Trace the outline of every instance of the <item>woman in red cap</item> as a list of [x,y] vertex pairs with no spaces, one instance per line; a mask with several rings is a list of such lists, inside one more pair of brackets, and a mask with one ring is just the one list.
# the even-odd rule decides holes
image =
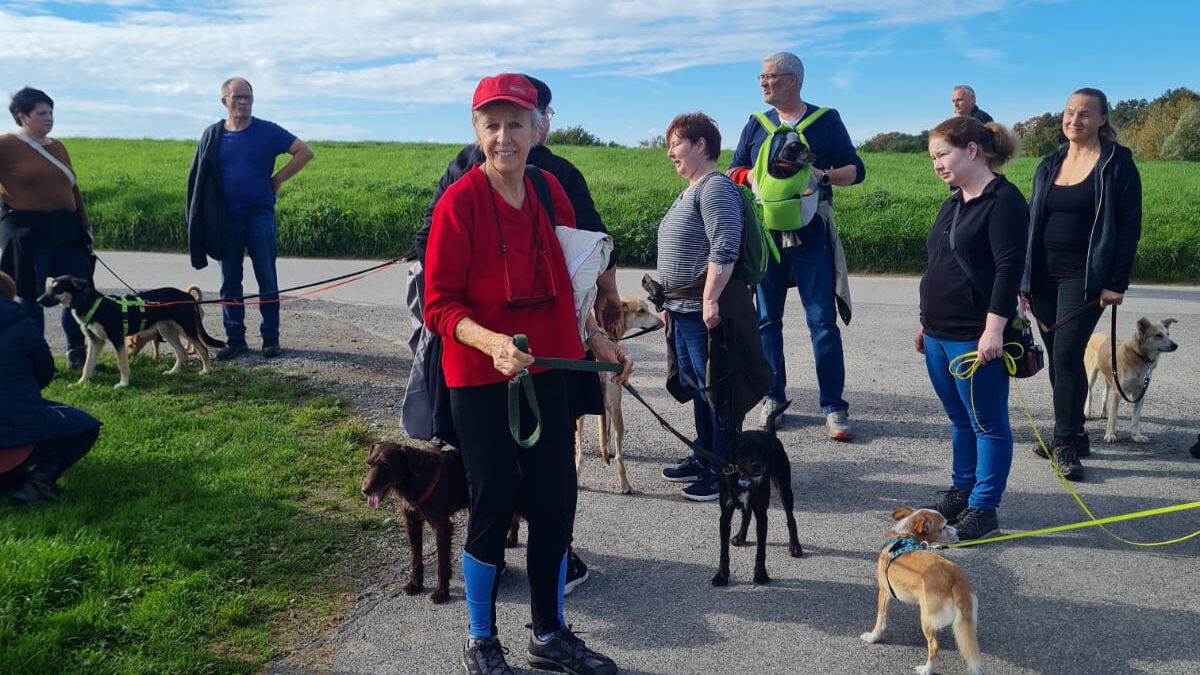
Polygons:
[[[511,673],[496,633],[495,600],[498,577],[504,565],[504,538],[514,506],[523,504],[528,525],[527,564],[533,621],[527,656],[531,666],[582,674],[610,674],[618,671],[612,660],[589,649],[567,626],[561,609],[570,527],[570,491],[574,489],[573,424],[563,372],[534,366],[534,356],[515,347],[513,335],[527,334],[530,351],[539,357],[581,359],[584,353],[577,324],[571,283],[553,226],[574,226],[574,214],[565,193],[553,176],[542,171],[557,222],[552,223],[525,169],[538,120],[536,89],[527,78],[511,73],[481,79],[472,100],[472,123],[485,161],[448,188],[435,208],[426,254],[426,325],[443,338],[442,368],[451,394],[451,410],[468,477],[470,514],[462,564],[470,626],[462,661],[468,675],[503,675]],[[541,415],[541,440],[524,450],[510,436],[508,409],[508,381],[529,369]],[[601,361],[626,363],[614,381],[622,384],[632,370],[632,361],[588,317],[587,345]],[[521,400],[522,437],[531,433],[533,414],[527,400]]]

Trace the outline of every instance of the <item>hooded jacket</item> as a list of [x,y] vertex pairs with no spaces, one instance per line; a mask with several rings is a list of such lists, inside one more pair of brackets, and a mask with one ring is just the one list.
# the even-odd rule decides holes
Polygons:
[[[1094,170],[1096,176],[1095,215],[1090,235],[1085,268],[1083,303],[1097,298],[1104,289],[1123,294],[1127,289],[1141,231],[1142,211],[1142,193],[1140,176],[1129,149],[1115,142],[1101,141],[1101,153]],[[1046,222],[1046,195],[1066,156],[1068,144],[1063,144],[1057,151],[1042,160],[1034,174],[1030,204],[1030,222],[1025,269],[1021,284],[1021,292],[1028,293],[1030,289],[1035,248],[1041,246]]]
[[99,427],[100,422],[85,412],[66,405],[44,400],[40,391],[54,378],[55,368],[49,347],[29,316],[27,310],[19,304],[5,298],[0,298],[0,352],[5,355],[0,361],[0,448],[10,448],[68,436]]

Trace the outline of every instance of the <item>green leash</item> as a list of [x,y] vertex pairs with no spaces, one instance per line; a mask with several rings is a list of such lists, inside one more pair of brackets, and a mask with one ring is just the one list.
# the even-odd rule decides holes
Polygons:
[[[528,449],[539,443],[541,432],[541,413],[529,370],[525,368],[508,382],[508,414],[510,433],[514,441],[522,448]],[[552,369],[598,372],[620,372],[623,367],[619,364],[580,360],[552,358],[535,358],[534,365]],[[528,437],[522,439],[520,431],[520,395],[523,388],[535,421],[535,427]],[[519,350],[525,353],[530,353],[527,335],[518,333],[513,339],[514,343]]]

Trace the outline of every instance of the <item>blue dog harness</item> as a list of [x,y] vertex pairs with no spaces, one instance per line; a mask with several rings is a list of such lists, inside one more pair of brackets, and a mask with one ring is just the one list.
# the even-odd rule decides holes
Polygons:
[[894,537],[886,539],[884,544],[891,547],[889,551],[889,559],[885,569],[885,579],[892,597],[898,599],[890,582],[888,572],[893,561],[904,554],[914,551],[928,549],[927,544],[918,541],[911,537]]

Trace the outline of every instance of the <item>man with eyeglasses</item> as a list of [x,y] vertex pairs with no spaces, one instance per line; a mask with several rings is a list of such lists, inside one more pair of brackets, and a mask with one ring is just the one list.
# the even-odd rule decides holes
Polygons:
[[[837,441],[850,441],[852,430],[848,416],[849,405],[843,398],[845,371],[842,341],[837,322],[838,315],[848,324],[851,314],[848,279],[842,248],[832,216],[832,186],[850,186],[864,181],[864,166],[837,111],[808,104],[800,96],[805,71],[800,58],[788,52],[778,52],[765,58],[758,80],[764,102],[771,106],[762,119],[774,129],[783,124],[800,131],[814,157],[808,174],[778,179],[765,165],[768,152],[759,152],[773,135],[758,117],[752,116],[742,132],[727,174],[736,182],[750,185],[762,201],[766,182],[793,181],[797,187],[785,208],[774,212],[786,214],[779,223],[767,217],[768,228],[781,252],[780,262],[769,257],[767,273],[756,289],[762,347],[775,377],[775,385],[764,398],[759,425],[765,425],[772,412],[785,403],[787,382],[782,335],[783,310],[788,287],[796,285],[805,310],[816,366],[821,411],[825,415],[828,438]],[[774,209],[776,205],[764,203],[764,209]],[[782,416],[775,418],[778,429]]]
[[[236,77],[223,82],[221,101],[227,112],[227,118],[208,127],[201,138],[189,172],[186,205],[186,216],[192,265],[196,270],[207,266],[209,256],[221,262],[221,298],[240,302],[244,296],[242,286],[244,254],[249,253],[260,295],[262,353],[267,359],[281,354],[279,339],[280,326],[276,266],[276,234],[275,201],[281,185],[299,172],[313,157],[313,151],[300,139],[275,123],[252,116],[253,90],[248,80]],[[223,305],[222,311],[227,343],[216,355],[217,360],[229,360],[247,352],[244,305]],[[278,172],[274,172],[276,156],[287,153],[292,156]]]
[[[464,147],[450,163],[439,180],[421,226],[414,235],[414,253],[418,263],[410,267],[408,301],[414,330],[409,342],[414,354],[413,369],[409,379],[411,389],[415,378],[426,379],[435,374],[424,372],[425,352],[428,342],[422,316],[424,281],[422,268],[435,206],[447,188],[477,165],[484,161],[483,151],[476,143]],[[537,91],[537,109],[541,114],[541,123],[534,136],[534,146],[530,149],[527,162],[552,174],[562,186],[574,210],[576,227],[583,230],[608,233],[596,209],[584,176],[570,161],[553,153],[545,144],[554,110],[550,105],[552,98],[551,89],[540,79],[524,75]],[[611,333],[619,320],[622,309],[616,282],[615,249],[607,269],[597,280],[596,318],[605,329]],[[571,408],[576,415],[603,414],[603,393],[594,374],[586,372],[571,372],[567,375],[573,379]],[[453,433],[448,407],[442,408],[435,400],[429,419],[433,440],[454,444],[453,440],[440,435]],[[564,596],[588,579],[588,568],[571,547],[569,551]],[[430,391],[431,396],[436,399],[438,392]],[[407,429],[407,414],[406,429],[413,436],[414,429]]]

